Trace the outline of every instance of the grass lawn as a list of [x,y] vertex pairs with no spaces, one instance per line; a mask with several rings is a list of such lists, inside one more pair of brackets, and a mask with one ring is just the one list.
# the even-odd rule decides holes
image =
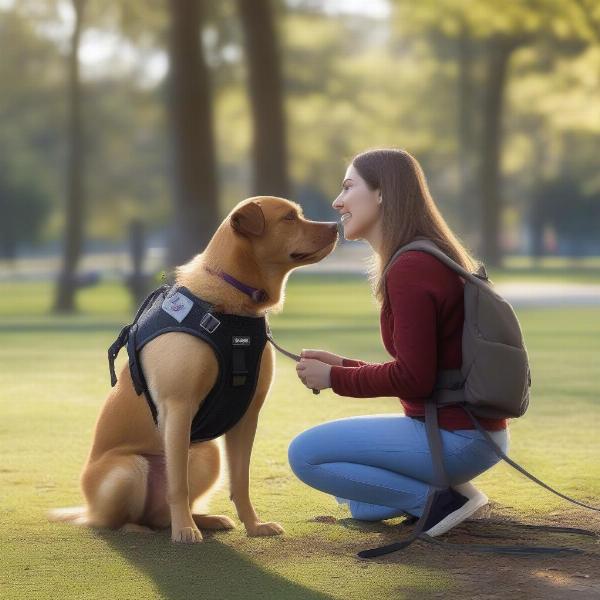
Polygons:
[[[2,549],[1,598],[174,598],[264,599],[319,598],[418,598],[452,594],[471,589],[458,567],[469,553],[456,554],[418,542],[408,551],[372,562],[357,560],[355,551],[394,539],[395,520],[373,524],[355,521],[329,496],[307,487],[295,478],[287,463],[287,445],[298,432],[321,422],[351,415],[400,412],[398,399],[391,398],[357,399],[341,397],[326,389],[316,397],[297,380],[294,361],[278,353],[276,377],[259,422],[251,470],[251,495],[260,518],[281,522],[287,534],[272,538],[248,538],[241,526],[230,532],[205,533],[205,542],[194,546],[171,544],[167,531],[152,535],[93,530],[46,522],[46,509],[82,504],[77,479],[90,444],[93,425],[110,386],[106,350],[124,324],[130,321],[133,312],[123,288],[108,283],[79,293],[81,313],[72,317],[47,316],[52,291],[47,283],[2,283],[0,287],[0,539]],[[600,493],[600,438],[598,432],[600,364],[600,307],[519,310],[531,361],[533,382],[531,407],[525,418],[511,423],[511,456],[543,480],[580,500],[597,504]],[[293,275],[288,285],[284,312],[269,319],[276,340],[287,349],[322,348],[362,360],[389,361],[380,340],[378,314],[364,278]],[[582,512],[531,483],[508,466],[500,463],[476,481],[492,500],[495,515],[568,524],[571,516],[580,524]],[[225,487],[212,501],[211,512],[236,516]],[[525,558],[517,569],[535,578],[534,562]],[[484,556],[489,572],[502,568],[502,558]],[[313,522],[316,515],[333,515],[338,521],[333,524]],[[551,589],[566,592],[556,578]],[[123,350],[117,363],[127,361]],[[590,512],[588,526],[596,517]]]

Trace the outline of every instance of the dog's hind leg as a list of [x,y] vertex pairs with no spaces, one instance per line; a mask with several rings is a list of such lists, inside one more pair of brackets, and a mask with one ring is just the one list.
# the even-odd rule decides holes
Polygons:
[[106,527],[115,529],[130,523],[139,524],[143,516],[146,498],[149,467],[147,460],[142,456],[135,454],[121,455],[109,454],[96,461],[87,465],[81,477],[82,490],[87,502],[86,524],[93,527]]

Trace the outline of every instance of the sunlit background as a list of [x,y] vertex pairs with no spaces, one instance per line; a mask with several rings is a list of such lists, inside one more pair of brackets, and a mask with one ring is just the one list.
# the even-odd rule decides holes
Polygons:
[[[148,292],[172,277],[173,269],[204,249],[220,222],[239,201],[253,195],[278,195],[300,202],[309,219],[332,221],[339,216],[331,209],[350,159],[359,152],[376,147],[404,148],[421,162],[439,210],[475,258],[484,262],[496,287],[514,306],[524,333],[532,374],[531,403],[525,418],[511,420],[511,457],[544,481],[590,505],[600,498],[600,439],[598,435],[600,347],[600,1],[587,0],[0,0],[0,533],[2,598],[189,598],[191,590],[233,600],[354,598],[489,597],[496,590],[508,597],[556,598],[599,589],[596,540],[588,537],[585,556],[555,560],[542,554],[524,559],[486,555],[453,553],[417,543],[393,560],[357,565],[355,551],[398,537],[393,524],[354,522],[332,498],[300,482],[289,469],[286,449],[295,435],[324,421],[363,414],[400,413],[399,398],[342,398],[328,388],[315,396],[297,378],[295,361],[278,353],[272,388],[261,412],[251,466],[252,496],[261,518],[283,523],[287,536],[259,540],[247,537],[243,528],[216,535],[192,550],[170,543],[168,531],[152,536],[80,529],[46,521],[47,509],[82,504],[78,478],[90,447],[94,425],[110,388],[106,351]],[[380,341],[379,312],[366,279],[370,247],[365,242],[343,240],[324,261],[291,273],[281,314],[268,316],[276,341],[291,352],[317,347],[351,358],[380,363],[391,359]],[[584,508],[573,507],[500,464],[476,480],[490,498],[492,519],[599,528]],[[522,527],[502,534],[485,520],[456,527],[459,542],[471,530],[471,542],[526,543]],[[210,506],[213,512],[236,516],[225,487]],[[529,543],[552,547],[558,541],[541,533]],[[117,373],[128,364],[125,350],[118,356]]]
[[[43,279],[55,282],[53,308],[64,313],[76,308],[78,290],[107,279],[131,281],[133,275],[151,287],[162,272],[200,252],[224,216],[241,199],[257,194],[286,196],[301,203],[309,219],[332,220],[337,216],[331,207],[349,160],[358,152],[373,147],[404,147],[422,163],[435,199],[448,222],[470,250],[492,270],[579,274],[597,280],[600,250],[600,173],[598,157],[600,130],[600,8],[591,0],[493,2],[488,0],[385,1],[299,0],[194,2],[150,0],[144,2],[83,0],[0,0],[0,82],[0,263],[2,281]],[[342,242],[332,257],[312,270],[364,272],[365,242]]]

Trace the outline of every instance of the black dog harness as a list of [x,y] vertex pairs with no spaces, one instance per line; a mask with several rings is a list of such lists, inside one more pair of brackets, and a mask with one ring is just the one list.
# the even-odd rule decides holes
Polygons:
[[266,317],[252,317],[214,312],[214,305],[196,296],[183,285],[164,285],[151,293],[144,301],[138,310],[132,323],[124,327],[108,351],[109,366],[112,386],[117,382],[114,365],[117,354],[123,346],[127,345],[130,372],[135,390],[138,395],[144,393],[154,420],[157,425],[157,409],[146,384],[139,359],[139,353],[144,345],[160,335],[169,332],[184,332],[203,339],[213,348],[219,364],[219,374],[216,382],[194,417],[191,426],[190,443],[209,440],[221,436],[230,429],[242,418],[249,406],[256,388],[262,354],[270,334]]

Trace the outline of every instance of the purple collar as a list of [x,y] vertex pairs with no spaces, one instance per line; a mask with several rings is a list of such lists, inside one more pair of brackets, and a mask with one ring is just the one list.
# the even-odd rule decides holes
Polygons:
[[216,271],[207,266],[204,266],[205,270],[220,277],[231,285],[235,287],[242,292],[249,296],[254,302],[259,303],[268,300],[268,294],[262,289],[258,289],[247,285],[241,282],[232,276],[222,271]]

